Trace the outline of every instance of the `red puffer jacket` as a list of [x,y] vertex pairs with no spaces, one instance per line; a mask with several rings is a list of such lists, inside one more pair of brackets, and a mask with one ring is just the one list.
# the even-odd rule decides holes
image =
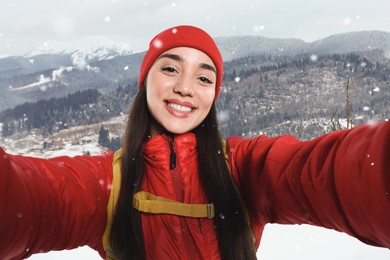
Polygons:
[[[362,125],[348,131],[340,131],[306,142],[301,142],[289,136],[270,138],[263,136],[249,140],[231,137],[227,140],[227,149],[232,175],[241,193],[249,213],[256,240],[259,245],[263,228],[266,223],[308,223],[345,232],[367,243],[390,248],[390,142],[390,122],[371,125]],[[113,152],[98,156],[59,157],[47,160],[10,155],[0,149],[0,259],[21,259],[34,253],[73,248],[87,245],[99,251],[104,258],[101,239],[107,222],[106,209],[111,188]],[[145,145],[146,173],[142,189],[159,196],[188,203],[208,203],[198,177],[196,158],[196,141],[193,133],[175,136],[174,148],[177,156],[176,168],[171,172],[169,162],[171,148],[165,136],[157,136],[150,139]],[[151,259],[187,259],[189,255],[197,259],[219,259],[219,252],[212,220],[187,218],[170,215],[157,215],[143,214],[142,219],[147,255]]]

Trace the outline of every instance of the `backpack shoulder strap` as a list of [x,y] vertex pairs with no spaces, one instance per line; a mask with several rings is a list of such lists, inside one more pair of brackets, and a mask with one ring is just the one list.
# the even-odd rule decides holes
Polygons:
[[223,150],[226,163],[230,171],[229,163],[229,160],[227,150],[227,141],[225,139],[221,139]]
[[103,247],[106,253],[106,259],[111,260],[109,259],[114,259],[114,255],[109,243],[109,238],[111,230],[112,224],[112,219],[114,215],[115,205],[119,195],[121,182],[121,167],[122,153],[122,149],[120,149],[115,152],[113,162],[112,161],[113,169],[113,177],[112,182],[111,191],[107,208],[107,222],[105,231],[103,235],[102,240]]

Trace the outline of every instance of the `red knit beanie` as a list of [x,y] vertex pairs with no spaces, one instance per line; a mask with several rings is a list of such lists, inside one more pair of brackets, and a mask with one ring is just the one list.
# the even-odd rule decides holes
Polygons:
[[155,61],[163,52],[176,47],[189,47],[197,49],[208,55],[211,59],[216,67],[217,73],[216,82],[215,99],[217,99],[221,88],[223,69],[223,61],[220,53],[214,41],[209,34],[201,29],[196,27],[183,25],[170,28],[158,34],[152,39],[149,45],[149,49],[145,55],[140,70],[139,81],[138,86],[141,87],[151,67]]

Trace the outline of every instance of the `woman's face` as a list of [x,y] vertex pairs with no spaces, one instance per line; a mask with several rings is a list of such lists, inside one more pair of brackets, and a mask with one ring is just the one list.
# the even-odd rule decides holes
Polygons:
[[204,53],[194,48],[182,47],[178,47],[169,50],[161,54],[150,69],[146,79],[147,102],[148,108],[155,120],[151,127],[151,132],[152,136],[160,134],[165,130],[175,134],[179,134],[187,132],[198,126],[205,118],[208,114],[213,103],[215,95],[216,67],[210,58]]

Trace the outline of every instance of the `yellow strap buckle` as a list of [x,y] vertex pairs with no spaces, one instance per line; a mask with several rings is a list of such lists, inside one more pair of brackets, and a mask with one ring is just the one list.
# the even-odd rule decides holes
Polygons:
[[212,219],[215,215],[214,206],[212,203],[208,204],[191,204],[183,203],[157,196],[150,193],[141,191],[136,193],[133,198],[133,207],[139,211],[147,213],[158,214],[169,214],[187,217],[206,218]]
[[211,202],[210,204],[207,204],[207,218],[211,219],[212,218],[214,217],[214,206]]

